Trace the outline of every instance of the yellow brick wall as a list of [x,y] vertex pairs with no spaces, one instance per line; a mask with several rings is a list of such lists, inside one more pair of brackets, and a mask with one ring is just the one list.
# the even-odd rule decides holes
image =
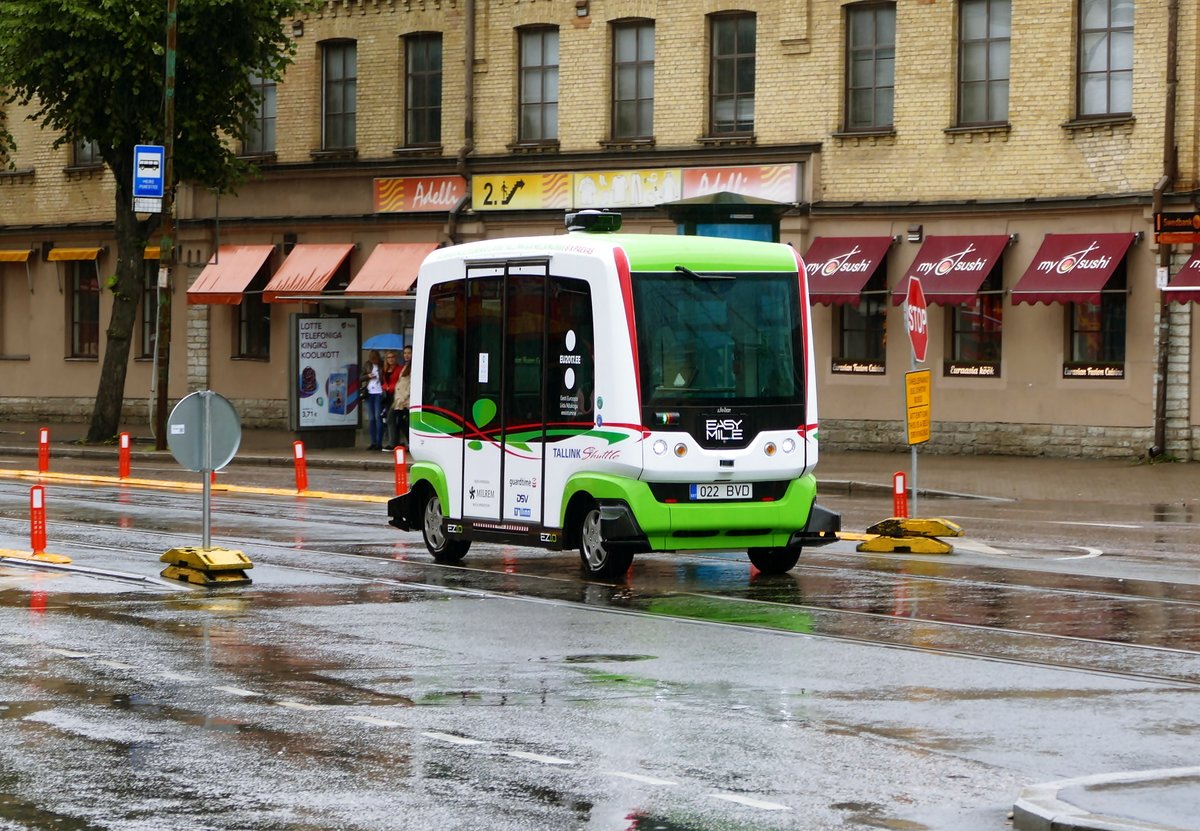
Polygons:
[[[758,14],[755,146],[726,150],[712,161],[735,164],[772,145],[820,142],[817,201],[874,202],[1084,196],[1148,192],[1162,173],[1167,0],[1140,0],[1135,21],[1134,120],[1093,129],[1065,129],[1074,109],[1074,0],[1014,0],[1009,130],[954,133],[957,3],[952,0],[898,0],[895,135],[858,138],[841,136],[845,0],[591,0],[587,17],[577,17],[574,0],[478,0],[475,129],[476,155],[503,155],[516,137],[516,27],[537,24],[556,25],[560,32],[560,141],[563,154],[596,152],[609,133],[611,22],[634,17],[656,20],[656,149],[699,150],[707,119],[707,14],[744,9]],[[278,162],[308,165],[320,143],[320,44],[330,38],[351,38],[358,42],[357,160],[389,164],[403,141],[403,37],[412,32],[442,31],[444,72],[442,145],[445,159],[453,158],[464,141],[464,0],[329,0],[306,18],[295,61],[278,91]],[[112,183],[106,174],[67,175],[70,148],[51,149],[20,108],[10,108],[8,123],[20,143],[13,164],[36,170],[32,177],[0,177],[0,224],[81,221],[104,218],[111,213]],[[1178,131],[1181,188],[1197,185],[1200,14],[1193,2],[1180,2]]]

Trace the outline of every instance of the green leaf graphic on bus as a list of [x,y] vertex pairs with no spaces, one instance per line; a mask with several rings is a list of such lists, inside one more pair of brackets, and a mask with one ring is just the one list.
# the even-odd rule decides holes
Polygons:
[[412,413],[411,420],[412,428],[449,435],[459,434],[462,430],[461,425],[456,421],[435,412],[419,410]]
[[472,407],[472,417],[475,425],[481,428],[490,423],[497,413],[497,408],[496,404],[493,400],[484,398],[475,401]]

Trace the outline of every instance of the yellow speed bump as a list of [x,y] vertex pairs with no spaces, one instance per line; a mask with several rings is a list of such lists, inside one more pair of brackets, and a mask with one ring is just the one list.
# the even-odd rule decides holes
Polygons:
[[254,566],[251,560],[241,551],[215,547],[178,547],[169,550],[162,555],[160,561],[170,564],[161,573],[161,577],[208,587],[218,587],[247,585],[252,582],[244,572]]
[[856,551],[867,553],[893,553],[898,552],[941,555],[953,553],[953,546],[938,537],[958,537],[963,535],[963,529],[955,523],[941,518],[904,518],[894,517],[882,521],[866,529],[868,534],[878,535],[865,540],[857,546]]

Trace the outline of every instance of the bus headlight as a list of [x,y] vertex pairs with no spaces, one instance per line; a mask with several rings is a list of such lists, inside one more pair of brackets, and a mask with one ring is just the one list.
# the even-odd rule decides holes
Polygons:
[[769,457],[773,457],[777,451],[777,447],[774,442],[767,442],[764,448],[765,454]]
[[789,454],[795,451],[796,445],[795,441],[790,438],[784,439],[781,446],[784,453]]
[[668,446],[667,442],[661,438],[653,442],[652,449],[655,455],[662,456],[667,452]]
[[682,458],[686,456],[688,451],[687,446],[682,443],[678,443],[674,449],[674,453],[677,458]]

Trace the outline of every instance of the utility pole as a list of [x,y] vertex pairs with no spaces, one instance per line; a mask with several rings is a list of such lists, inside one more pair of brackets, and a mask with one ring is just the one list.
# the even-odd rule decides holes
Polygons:
[[175,260],[174,234],[175,184],[173,173],[174,142],[177,14],[177,0],[167,0],[167,17],[164,95],[164,194],[161,219],[162,229],[157,297],[156,374],[156,399],[154,425],[156,450],[164,450],[168,447],[166,433],[171,334],[171,299],[173,268]]

